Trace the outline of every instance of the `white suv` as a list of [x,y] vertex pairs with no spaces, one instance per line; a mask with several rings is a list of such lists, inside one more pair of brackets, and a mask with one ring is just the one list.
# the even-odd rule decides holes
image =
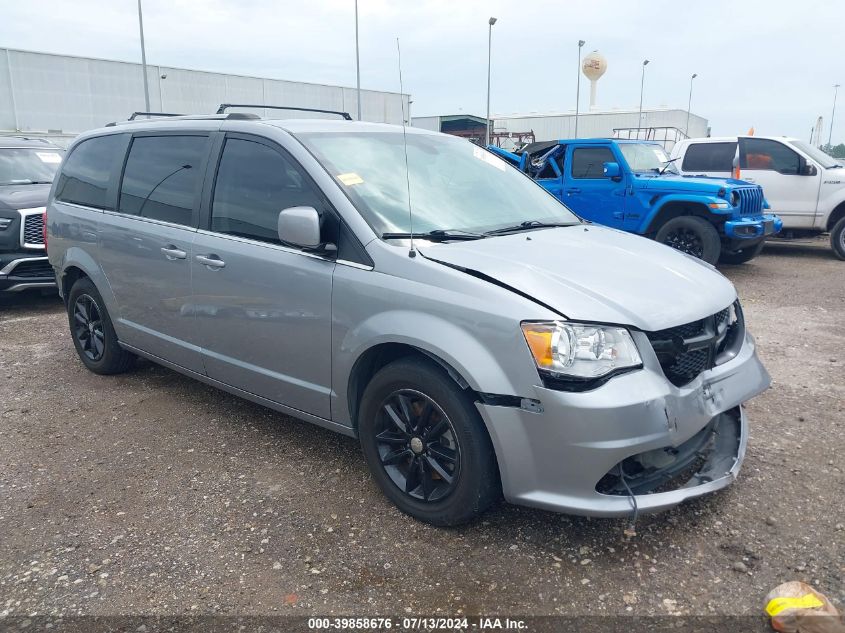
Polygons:
[[804,236],[830,232],[832,247],[840,259],[845,259],[845,165],[809,144],[795,138],[748,136],[690,139],[682,141],[673,148],[672,157],[681,174],[727,177],[731,174],[738,154],[742,180],[762,185],[764,194],[772,209],[783,221],[783,235],[788,236]]

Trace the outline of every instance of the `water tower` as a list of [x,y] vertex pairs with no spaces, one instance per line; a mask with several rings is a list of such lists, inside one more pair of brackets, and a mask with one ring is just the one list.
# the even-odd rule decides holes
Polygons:
[[582,63],[582,72],[590,81],[591,86],[590,91],[590,108],[594,109],[596,102],[596,90],[598,80],[603,76],[607,69],[607,60],[599,51],[594,51],[585,57]]

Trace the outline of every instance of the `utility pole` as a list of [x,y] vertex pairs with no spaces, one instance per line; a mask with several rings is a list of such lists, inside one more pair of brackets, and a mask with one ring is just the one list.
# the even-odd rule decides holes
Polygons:
[[[362,121],[362,107],[361,88],[360,69],[359,46],[358,8],[358,0],[355,0],[355,39],[356,61],[357,89],[357,119]],[[400,99],[402,98],[400,94]]]
[[574,138],[578,139],[578,122],[580,99],[580,85],[581,63],[581,56],[582,48],[585,43],[585,40],[578,40],[578,61],[576,89],[576,104],[575,125]]
[[691,106],[691,102],[693,86],[693,80],[697,77],[697,73],[693,73],[690,80],[690,87],[688,105],[687,116],[687,120],[685,132],[686,135],[689,139],[689,126]]
[[639,130],[642,126],[642,113],[643,99],[644,83],[644,79],[645,67],[649,64],[649,60],[647,59],[643,61],[642,66],[641,91],[640,97],[639,112],[638,124],[637,129],[638,129],[637,134],[639,139]]
[[138,0],[138,12],[140,35],[143,79],[145,99],[145,111],[150,112],[150,107],[149,88],[148,83],[144,36],[141,0]]
[[490,144],[490,103],[491,81],[491,63],[492,41],[492,26],[497,22],[497,18],[491,16],[488,21],[489,28],[488,33],[488,65],[487,98],[487,111],[485,133],[485,148]]
[[829,136],[828,144],[828,148],[830,148],[832,141],[832,133],[833,129],[835,112],[836,108],[836,103],[839,85],[840,84],[835,84],[834,87],[835,90],[834,95],[833,108],[831,118]]

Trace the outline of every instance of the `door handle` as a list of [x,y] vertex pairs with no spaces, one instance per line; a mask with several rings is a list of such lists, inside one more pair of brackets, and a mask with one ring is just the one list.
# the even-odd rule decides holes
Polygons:
[[568,194],[576,193],[580,193],[582,189],[578,188],[570,188],[566,190]]
[[220,269],[225,267],[225,262],[215,255],[197,255],[195,258],[197,262],[201,263],[210,269]]
[[174,245],[170,244],[170,245],[161,248],[161,251],[168,260],[186,259],[187,255],[185,251],[180,249]]

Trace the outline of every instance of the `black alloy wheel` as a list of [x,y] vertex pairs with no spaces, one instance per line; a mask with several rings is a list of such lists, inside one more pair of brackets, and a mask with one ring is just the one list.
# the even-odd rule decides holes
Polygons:
[[87,294],[81,294],[76,298],[73,308],[73,316],[74,324],[73,331],[82,352],[90,361],[97,362],[102,359],[105,349],[105,332],[100,309],[94,298]]
[[700,217],[687,215],[672,218],[662,225],[655,236],[656,241],[704,261],[710,264],[715,264],[719,258],[721,251],[721,241],[718,231],[710,221]]
[[413,498],[426,502],[435,502],[448,496],[454,489],[460,475],[461,453],[454,427],[445,412],[429,397],[421,392],[409,389],[401,389],[390,394],[382,404],[375,438],[381,463],[389,477],[398,488]]
[[703,255],[704,249],[703,243],[700,236],[696,231],[683,227],[679,227],[667,235],[664,243],[669,246],[675,249],[701,259]]
[[385,495],[403,512],[433,525],[450,526],[473,520],[499,499],[502,493],[495,451],[471,390],[462,388],[444,368],[433,361],[415,354],[409,354],[382,367],[368,381],[363,391],[358,411],[358,433],[364,455],[374,480]]
[[74,346],[82,363],[94,373],[105,375],[121,373],[127,371],[132,365],[135,358],[133,354],[122,347],[117,337],[104,300],[96,287],[88,277],[82,277],[74,282],[67,296],[67,312],[69,327]]

